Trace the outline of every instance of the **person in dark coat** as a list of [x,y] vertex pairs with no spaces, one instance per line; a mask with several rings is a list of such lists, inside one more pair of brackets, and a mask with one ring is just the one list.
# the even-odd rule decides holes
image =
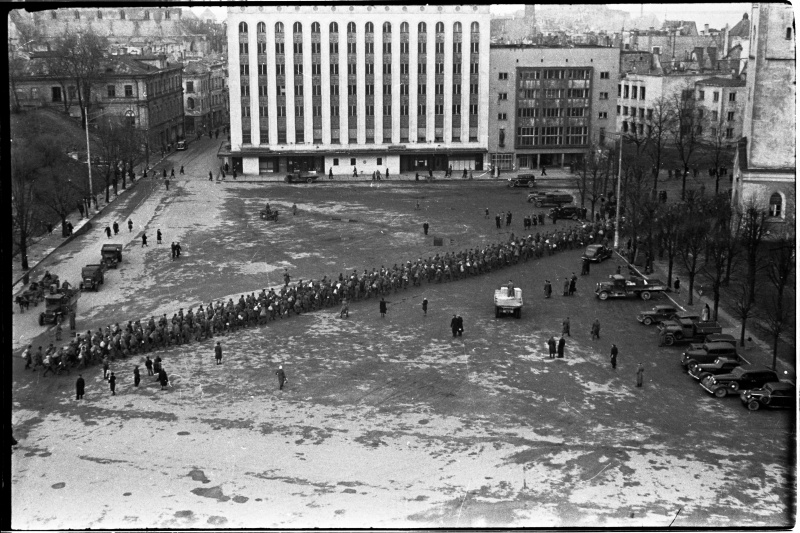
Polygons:
[[212,171],[209,171],[209,181],[213,181],[213,176]]
[[112,395],[115,395],[116,379],[114,372],[111,372],[109,379],[109,384]]
[[138,387],[140,383],[140,374],[138,365],[137,364],[134,368],[133,372],[134,376],[134,387]]
[[428,222],[424,222],[423,225],[424,235],[428,235],[429,228],[429,224]]
[[222,364],[222,349],[220,343],[220,341],[217,341],[215,348],[215,356],[217,366]]
[[157,229],[157,243],[158,245],[162,244],[162,233],[160,229]]
[[563,290],[563,296],[569,296],[570,282],[568,278],[565,278]]
[[143,233],[142,236],[142,243],[141,247],[145,247],[147,246],[149,247],[147,243],[147,237],[146,233]]
[[422,309],[425,316],[427,315],[428,304],[428,300],[425,298],[423,298],[422,303]]
[[148,357],[150,356],[146,356],[145,365],[149,376],[153,376],[154,375],[153,366],[153,361]]
[[388,180],[389,178],[389,171],[388,166],[385,171],[385,179]]
[[499,214],[497,214],[495,218],[496,220],[496,225],[497,229],[501,229],[501,215]]
[[565,338],[564,340],[563,336],[559,339],[557,348],[558,354],[558,358],[564,358]]
[[162,170],[162,174],[163,176],[161,177],[166,178],[167,178],[167,173],[165,168],[163,169]]
[[616,369],[617,361],[618,350],[615,344],[612,344],[610,360],[611,361],[612,369]]
[[284,384],[289,381],[288,380],[284,371],[282,368],[282,365],[280,365],[278,370],[274,373],[278,376],[279,386],[279,390],[283,390]]
[[179,175],[184,175],[184,167],[185,166],[181,165],[179,173],[181,174]]
[[115,221],[112,226],[115,237],[119,232],[119,226],[118,222]]
[[111,236],[112,231],[110,227],[107,226],[105,229],[106,235],[107,233],[107,238],[110,238]]
[[457,330],[458,336],[462,336],[464,330],[463,325],[463,319],[459,314],[456,318],[457,320]]
[[570,321],[569,317],[565,317],[567,318],[562,322],[562,336],[564,335],[571,336],[570,331]]
[[332,167],[330,167],[329,172],[329,179],[331,180],[335,179],[333,177],[333,171]]
[[570,296],[574,294],[576,292],[576,288],[577,276],[573,273],[571,279],[570,277],[569,294]]
[[80,213],[82,219],[83,217],[84,219],[84,204],[80,201],[77,202],[77,207]]
[[637,387],[641,388],[643,385],[643,377],[644,369],[642,363],[639,363],[636,373]]
[[549,357],[551,358],[555,358],[556,352],[556,342],[553,336],[551,336],[551,337],[547,342],[549,349]]
[[166,372],[162,367],[159,371],[159,382],[161,386],[161,390],[165,390],[165,389],[169,383],[168,376]]
[[76,400],[83,399],[85,388],[85,382],[80,373],[76,382]]
[[552,288],[551,284],[549,280],[546,280],[544,288],[545,298],[550,298],[552,293]]
[[451,321],[450,325],[453,337],[456,337],[458,334],[458,320],[457,315],[454,314],[451,320]]
[[512,214],[509,210],[506,214],[506,225],[507,227],[510,226],[512,218]]
[[170,181],[169,179],[165,179],[164,182],[165,182],[165,186],[167,191],[169,190]]
[[591,337],[593,341],[595,338],[599,339],[600,337],[600,323],[599,319],[596,318],[591,328]]
[[160,375],[162,368],[162,360],[160,356],[156,356],[156,358],[153,363],[153,366],[154,372],[160,376]]
[[382,296],[379,306],[380,313],[382,318],[384,318],[387,311],[387,305],[383,297]]

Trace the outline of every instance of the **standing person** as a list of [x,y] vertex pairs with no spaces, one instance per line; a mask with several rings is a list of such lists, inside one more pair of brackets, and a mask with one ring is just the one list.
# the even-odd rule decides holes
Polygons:
[[80,373],[76,382],[76,400],[80,400],[83,399],[85,388],[85,382]]
[[674,283],[674,289],[676,293],[676,294],[680,294],[680,281],[678,277],[676,277]]
[[60,321],[58,321],[56,325],[55,336],[55,340],[58,341],[62,340],[62,326]]
[[181,165],[179,173],[180,175],[184,175],[184,167],[185,166]]
[[541,177],[542,176],[547,176],[546,172],[546,168],[543,164],[542,169]]
[[213,181],[213,175],[212,171],[209,171],[209,177],[209,181]]
[[154,374],[153,367],[153,363],[151,359],[150,360],[149,355],[147,356],[146,357],[145,364],[148,374],[148,376],[153,376]]
[[138,387],[140,383],[140,376],[139,367],[137,364],[134,368],[133,372],[134,376],[134,387]]
[[551,336],[549,340],[547,342],[549,349],[549,357],[551,358],[555,358],[556,354],[556,342],[553,336]]
[[428,301],[427,298],[423,298],[422,303],[422,308],[424,316],[428,315],[427,314],[428,305]]
[[329,179],[331,180],[335,179],[333,177],[333,171],[332,167],[330,167],[329,172]]
[[563,296],[567,296],[569,295],[570,283],[569,279],[565,277],[563,289]]
[[217,341],[215,348],[215,356],[217,366],[222,364],[222,350],[221,346],[220,341]]
[[162,177],[166,179],[167,177],[167,173],[166,168],[163,168],[162,171]]
[[343,298],[341,304],[340,314],[340,318],[345,318],[349,317],[349,306],[347,298]]
[[162,367],[159,371],[159,382],[161,386],[161,390],[165,390],[165,389],[169,383],[169,381],[168,376],[166,372]]
[[512,218],[512,214],[509,210],[506,214],[506,227],[510,226]]
[[162,243],[162,233],[160,229],[157,229],[157,245],[161,245]]
[[429,224],[427,221],[423,223],[423,225],[424,235],[428,235],[429,228]]
[[463,325],[463,318],[459,315],[458,314],[456,318],[457,322],[457,330],[458,336],[462,336],[464,330]]
[[109,379],[109,384],[112,395],[115,395],[116,379],[114,372],[111,372]]
[[710,321],[711,316],[710,315],[710,308],[708,304],[706,303],[702,312],[702,322],[706,322]]
[[31,367],[32,362],[32,356],[31,351],[32,345],[28,345],[28,346],[24,351],[22,355],[26,362],[26,366],[25,364],[24,370],[26,370]]
[[641,388],[643,385],[643,375],[644,371],[643,364],[640,362],[637,369],[636,374],[637,387]]
[[[468,175],[468,172],[466,168],[464,168],[463,171],[462,175],[462,179],[467,179]],[[451,173],[452,175],[452,171],[451,169]]]
[[389,178],[389,169],[390,168],[386,167],[385,172],[385,179],[388,180]]
[[133,224],[133,223],[131,219],[129,219],[127,224],[129,229],[129,233],[132,232]]
[[498,213],[495,218],[496,222],[496,225],[497,229],[502,229],[501,226],[501,215]]
[[182,248],[181,247],[180,242],[176,242],[175,247],[175,252],[176,258],[179,258],[181,255]]
[[563,335],[562,335],[558,342],[557,353],[558,351],[558,358],[564,358],[565,338],[564,340]]
[[549,280],[546,280],[544,288],[545,298],[550,298],[552,293],[552,288],[551,284]]
[[576,276],[573,271],[571,278],[570,277],[569,294],[571,296],[576,292],[576,288],[577,276]]
[[112,231],[110,227],[107,226],[105,229],[106,235],[107,233],[107,238],[109,238],[110,239]]
[[296,215],[298,211],[296,204],[297,203],[293,203],[292,208],[293,216],[297,216]]
[[592,325],[591,332],[591,337],[593,341],[595,338],[600,339],[600,323],[599,319],[596,318]]
[[458,321],[457,316],[458,315],[454,314],[451,320],[450,325],[453,337],[455,338],[457,336],[458,332]]
[[119,225],[117,221],[115,221],[112,226],[115,237],[119,232]]
[[564,335],[571,336],[570,331],[570,321],[569,317],[566,317],[562,323],[562,336]]
[[172,242],[171,245],[171,259],[174,260],[176,255],[176,247],[175,242]]
[[488,219],[489,217],[489,209],[487,206],[485,209],[485,218]]
[[280,365],[278,370],[274,373],[278,376],[279,386],[279,390],[283,391],[284,384],[289,381],[288,380],[284,371],[282,368],[282,365]]
[[616,369],[617,364],[617,360],[618,350],[615,344],[612,344],[610,360],[611,361],[612,369]]
[[382,297],[380,302],[379,305],[379,310],[382,318],[384,318],[387,311],[387,305],[383,297]]
[[170,177],[173,178],[175,177],[174,167],[172,167],[171,170]]
[[358,174],[357,173],[357,169],[354,165],[353,172],[352,176],[355,178],[356,178]]
[[81,219],[84,218],[84,206],[83,202],[79,201],[77,203],[77,207],[81,216],[80,217]]
[[142,243],[141,247],[149,247],[147,243],[147,237],[146,233],[143,233],[142,236]]
[[165,179],[165,185],[167,192],[169,189],[170,181],[169,179]]

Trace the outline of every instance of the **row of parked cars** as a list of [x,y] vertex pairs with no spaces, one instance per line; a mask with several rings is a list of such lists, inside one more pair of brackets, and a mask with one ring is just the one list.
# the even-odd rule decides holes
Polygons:
[[764,365],[746,364],[737,351],[736,340],[733,336],[721,333],[721,328],[717,322],[701,322],[699,315],[680,312],[675,306],[657,305],[651,310],[640,312],[636,319],[644,325],[658,324],[660,336],[671,339],[668,345],[684,342],[691,344],[681,357],[682,368],[708,392],[719,398],[736,394],[748,409],[757,410],[763,407],[774,408],[793,408],[795,403],[795,385],[787,381],[781,381],[777,373]]
[[122,262],[122,244],[104,244],[101,249],[101,259],[100,263],[86,265],[82,268],[81,277],[81,282],[79,287],[81,291],[88,290],[98,291],[100,286],[104,283],[104,274],[110,268],[117,268],[118,263]]

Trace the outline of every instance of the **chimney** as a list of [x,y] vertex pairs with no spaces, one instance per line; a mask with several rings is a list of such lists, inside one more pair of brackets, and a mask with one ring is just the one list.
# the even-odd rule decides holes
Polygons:
[[705,24],[704,27],[704,31],[703,35],[709,35],[709,24]]

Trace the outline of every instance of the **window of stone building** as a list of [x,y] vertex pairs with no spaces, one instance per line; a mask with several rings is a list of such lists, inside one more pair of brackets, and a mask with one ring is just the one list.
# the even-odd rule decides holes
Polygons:
[[338,24],[335,22],[331,22],[329,28],[330,33],[338,33]]
[[730,139],[733,138],[734,134],[734,129],[732,128],[727,128],[726,131],[726,138]]
[[718,91],[714,91],[713,94],[713,100],[714,102],[718,102],[719,101],[719,97],[720,95]]
[[61,88],[59,87],[53,87],[51,88],[52,98],[52,102],[60,102],[62,101],[62,97]]
[[783,210],[782,208],[783,200],[781,194],[776,192],[771,195],[769,203],[769,215],[773,217],[782,217]]
[[730,94],[729,92],[729,102],[735,102],[736,100],[736,94],[735,92],[731,92]]
[[102,11],[98,10],[97,13],[97,18],[98,20],[102,20],[103,19],[103,15]]
[[107,88],[107,94],[109,98],[114,98],[115,96],[115,86],[113,85],[108,85]]
[[284,26],[282,22],[277,22],[275,25],[275,33],[278,34],[283,34],[284,32]]
[[150,14],[148,10],[144,11],[144,19],[146,20],[150,20]]
[[80,12],[75,10],[74,15],[75,20],[80,20]]
[[119,12],[120,20],[125,20],[126,18],[126,14],[124,10],[120,10]]
[[259,22],[257,25],[257,33],[265,33],[266,31],[266,26],[264,22]]
[[729,111],[727,114],[727,121],[731,122],[732,120],[733,122],[735,114],[733,111]]
[[793,31],[792,27],[787,27],[786,30],[786,40],[791,40],[792,38]]
[[133,86],[131,85],[125,85],[124,88],[125,93],[125,97],[129,97],[127,98],[133,97]]
[[187,100],[187,108],[191,110],[193,110],[195,106],[195,103],[194,98],[190,97]]
[[171,14],[169,10],[167,8],[164,13],[164,17],[167,21],[168,20],[171,18]]
[[52,12],[51,10],[51,19],[57,19],[57,13],[54,9]]

